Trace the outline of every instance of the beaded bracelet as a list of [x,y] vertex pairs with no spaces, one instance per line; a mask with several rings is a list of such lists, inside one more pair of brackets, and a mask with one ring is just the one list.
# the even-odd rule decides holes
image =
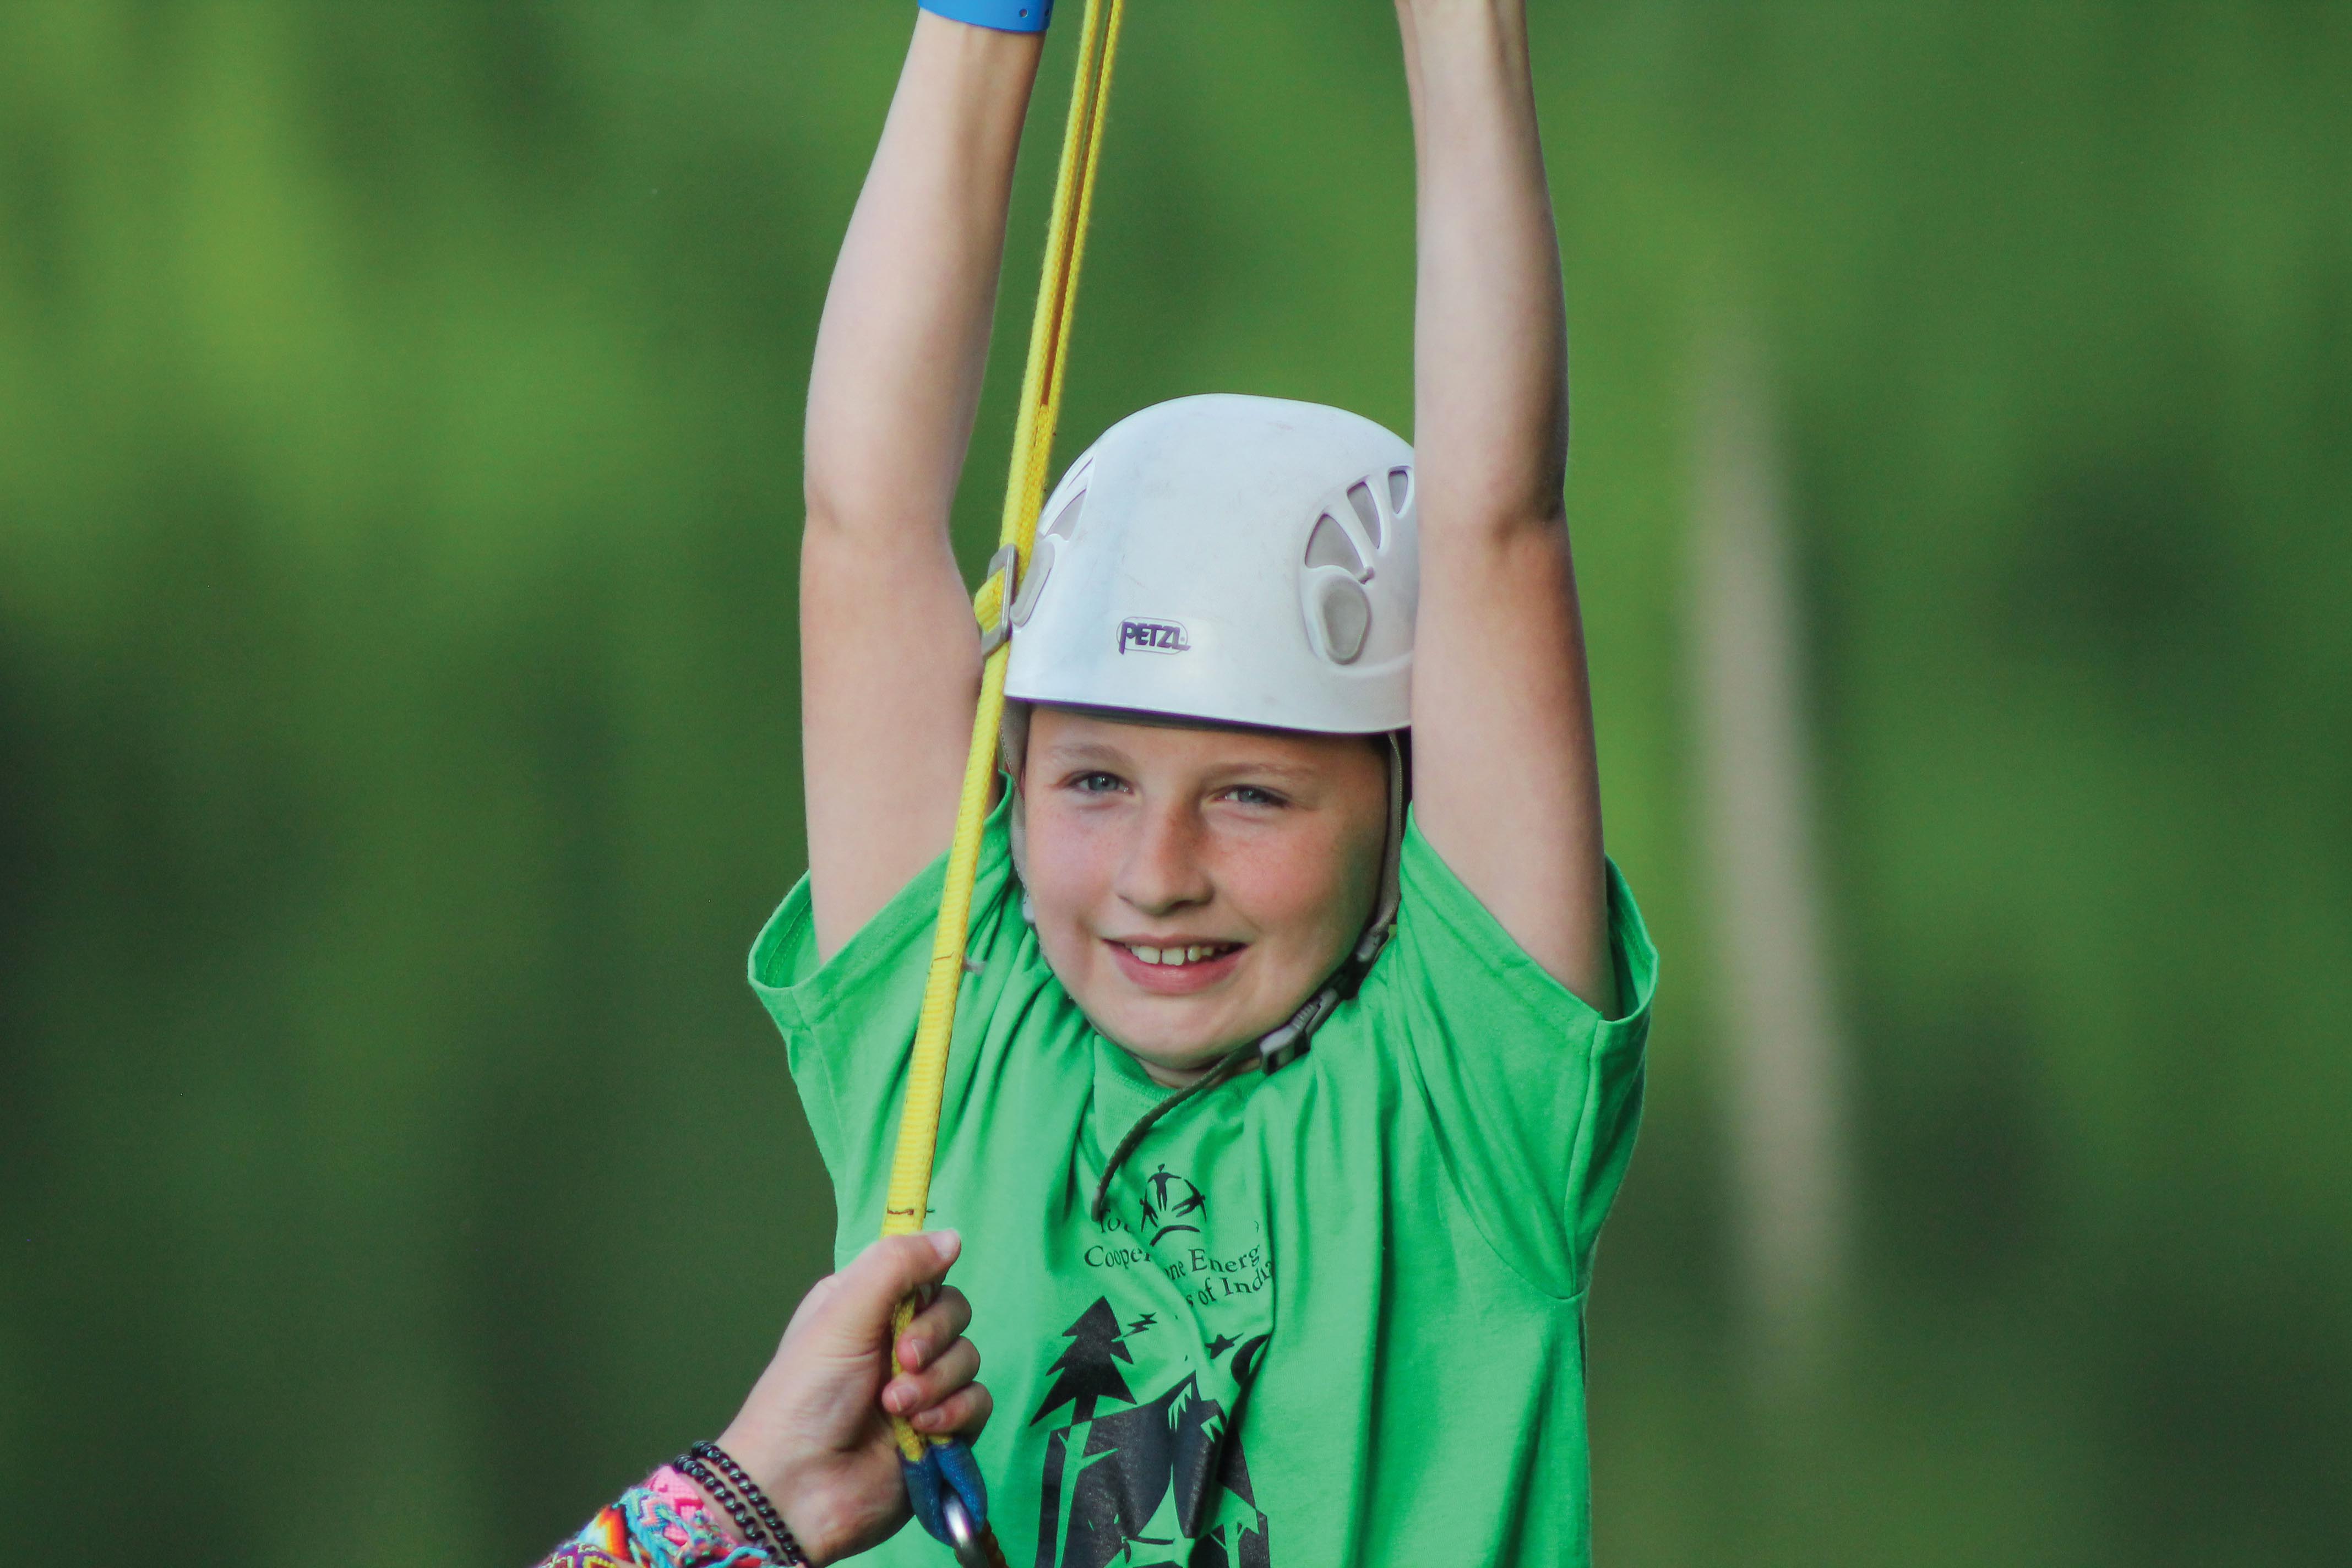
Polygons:
[[806,1568],[807,1557],[766,1496],[730,1457],[714,1444],[698,1443],[673,1462],[674,1468],[696,1482],[720,1504],[749,1543],[792,1568]]
[[778,1544],[779,1552],[787,1563],[805,1564],[805,1554],[766,1494],[755,1484],[736,1460],[713,1442],[704,1441],[691,1446],[690,1454],[716,1467],[740,1491]]
[[765,1554],[770,1551],[770,1542],[756,1518],[709,1466],[690,1455],[684,1455],[673,1461],[673,1467],[698,1485],[706,1492],[719,1502],[733,1521],[740,1535],[755,1549]]

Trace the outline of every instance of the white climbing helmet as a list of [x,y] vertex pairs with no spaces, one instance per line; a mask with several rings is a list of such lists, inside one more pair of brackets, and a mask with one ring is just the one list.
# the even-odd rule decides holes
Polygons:
[[1418,572],[1412,448],[1378,424],[1334,407],[1263,397],[1213,394],[1165,402],[1122,419],[1072,465],[1045,507],[1033,558],[1015,599],[1006,696],[1019,700],[1328,733],[1372,734],[1407,727]]

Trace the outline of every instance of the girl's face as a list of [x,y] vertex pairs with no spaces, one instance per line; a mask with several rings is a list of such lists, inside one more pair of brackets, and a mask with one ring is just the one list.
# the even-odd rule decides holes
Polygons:
[[1026,881],[1041,944],[1051,968],[1095,1026],[1166,1085],[1185,1082],[1229,1051],[1280,1026],[1343,959],[1372,913],[1385,854],[1387,767],[1381,743],[1362,737],[1144,725],[1043,707],[1032,710],[1024,772]]

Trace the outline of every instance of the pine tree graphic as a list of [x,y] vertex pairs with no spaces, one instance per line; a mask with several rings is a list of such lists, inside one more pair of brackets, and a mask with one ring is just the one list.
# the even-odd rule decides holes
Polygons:
[[1073,1342],[1049,1370],[1060,1373],[1031,1423],[1034,1425],[1065,1403],[1071,1404],[1073,1425],[1092,1419],[1097,1401],[1107,1398],[1132,1404],[1134,1396],[1113,1360],[1132,1363],[1132,1358],[1122,1342],[1118,1318],[1105,1298],[1098,1298],[1062,1336]]

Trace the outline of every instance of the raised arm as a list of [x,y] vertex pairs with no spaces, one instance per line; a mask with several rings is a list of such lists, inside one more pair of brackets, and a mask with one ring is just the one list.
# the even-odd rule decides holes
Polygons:
[[1615,1011],[1591,700],[1563,495],[1570,417],[1561,273],[1533,100],[1524,0],[1398,0],[1419,163],[1415,448],[1423,558],[1412,693],[1415,816],[1431,845],[1519,943],[1554,977],[1606,1014]]
[[884,132],[835,271],[816,344],[807,411],[801,599],[803,767],[815,927],[820,952],[834,952],[949,843],[979,681],[978,635],[947,532],[950,510],[975,416],[1001,262],[1011,181],[1041,38],[973,26],[921,12]]

